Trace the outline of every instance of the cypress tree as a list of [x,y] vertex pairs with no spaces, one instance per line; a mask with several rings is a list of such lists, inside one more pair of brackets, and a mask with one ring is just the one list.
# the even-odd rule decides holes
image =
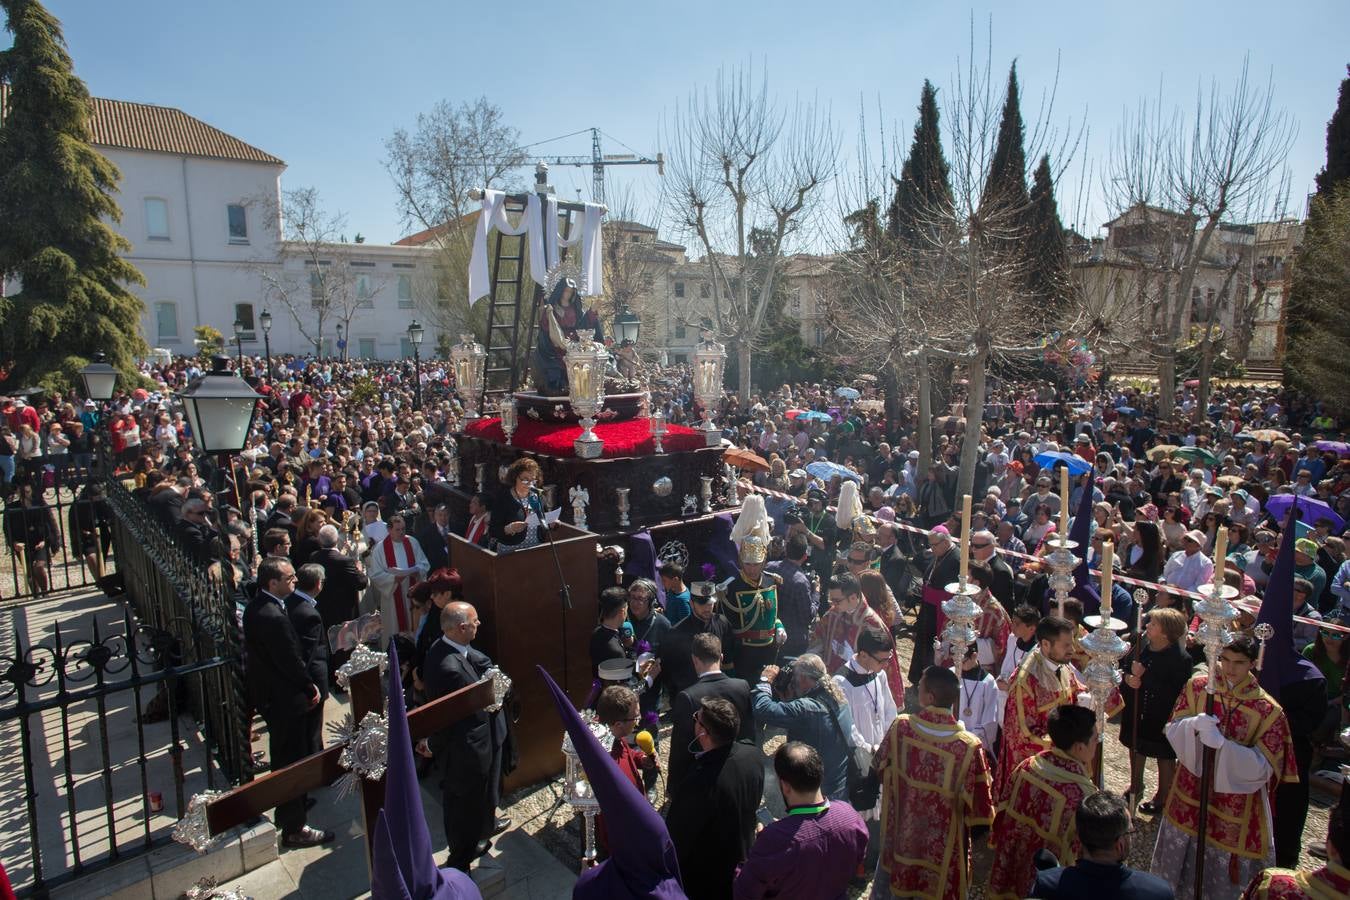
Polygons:
[[1350,408],[1346,390],[1350,385],[1341,359],[1346,342],[1350,340],[1350,320],[1346,316],[1347,257],[1345,248],[1350,240],[1350,76],[1341,82],[1337,106],[1327,126],[1325,168],[1316,176],[1317,192],[1312,201],[1303,241],[1293,263],[1292,285],[1285,315],[1287,349],[1282,363],[1286,379],[1344,415]]
[[924,239],[949,219],[953,206],[948,164],[942,149],[935,87],[925,79],[919,106],[919,118],[915,126],[913,140],[899,178],[895,179],[895,193],[887,213],[887,234],[902,246],[912,248],[920,246]]
[[[1327,126],[1326,141],[1327,160],[1325,168],[1316,176],[1317,194],[1327,198],[1340,182],[1350,177],[1350,76],[1341,82],[1337,106]],[[1350,66],[1347,66],[1347,74],[1350,74]]]
[[19,279],[19,292],[0,301],[6,355],[13,361],[12,383],[39,383],[50,389],[69,389],[76,381],[76,372],[100,349],[127,376],[135,372],[134,357],[147,349],[140,335],[141,302],[125,285],[145,282],[137,269],[118,255],[132,246],[107,223],[121,219],[114,197],[120,174],[114,165],[90,145],[90,97],[84,83],[74,75],[59,22],[37,0],[0,0],[15,43],[0,54],[0,87],[5,93],[0,130],[0,276]]
[[987,221],[996,220],[994,226],[998,231],[1006,232],[1024,216],[1029,200],[1025,177],[1024,125],[1020,110],[1020,94],[1014,62],[1010,71],[996,145],[980,204],[981,217]]
[[1066,246],[1064,231],[1057,211],[1052,174],[1048,155],[1043,155],[1034,173],[1027,218],[1028,236],[1026,246],[1028,269],[1027,287],[1034,302],[1042,309],[1048,311],[1061,307],[1068,286],[1071,268]]

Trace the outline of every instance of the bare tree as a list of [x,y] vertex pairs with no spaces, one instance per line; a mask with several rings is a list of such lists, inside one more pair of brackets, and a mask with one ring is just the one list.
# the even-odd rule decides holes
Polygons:
[[[346,218],[342,213],[326,211],[317,189],[300,188],[282,193],[280,210],[272,209],[266,220],[281,223],[282,232],[278,247],[278,260],[258,260],[248,265],[261,279],[265,296],[281,305],[291,316],[302,336],[321,354],[324,337],[331,325],[341,324],[347,334],[351,334],[351,325],[363,309],[373,307],[375,299],[385,288],[388,279],[374,268],[366,269],[359,258],[359,244],[347,243],[344,232]],[[276,200],[264,199],[263,203],[276,207]]]
[[1147,342],[1159,367],[1159,415],[1170,417],[1176,402],[1176,355],[1186,333],[1197,271],[1215,253],[1216,234],[1222,221],[1250,221],[1255,217],[1277,217],[1282,203],[1280,174],[1295,134],[1289,115],[1274,105],[1272,84],[1253,86],[1245,61],[1240,75],[1229,90],[1212,83],[1208,91],[1198,91],[1192,116],[1165,108],[1161,96],[1125,114],[1102,183],[1109,204],[1118,212],[1137,214],[1141,228],[1133,252],[1123,256],[1136,271],[1140,294],[1151,315]]
[[658,278],[675,264],[671,256],[658,249],[656,245],[660,229],[660,201],[649,207],[638,200],[630,188],[611,184],[607,189],[608,212],[606,216],[603,273],[606,295],[604,307],[597,311],[609,332],[616,317],[627,308],[649,326],[660,312],[654,291]]
[[[739,364],[738,398],[747,404],[750,395],[752,350],[760,338],[787,246],[816,210],[824,186],[834,178],[838,141],[827,110],[800,101],[785,109],[769,95],[767,77],[756,81],[749,67],[720,73],[713,90],[693,93],[667,127],[670,210],[677,225],[696,242],[708,267],[717,330],[734,342]],[[753,230],[763,234],[761,259],[756,259],[750,240]],[[762,277],[752,278],[752,268],[757,268]]]
[[[1053,329],[1071,333],[1081,325],[1080,310],[1050,312],[1034,300],[1027,287],[1030,260],[1018,250],[1029,234],[1027,201],[1013,198],[1010,192],[988,189],[1000,128],[1000,103],[988,61],[977,63],[973,58],[960,68],[943,104],[951,182],[951,201],[921,209],[901,253],[882,240],[872,247],[854,245],[842,257],[849,268],[849,312],[839,317],[839,327],[849,347],[882,364],[914,366],[919,379],[921,449],[931,441],[931,366],[952,363],[967,373],[966,427],[957,485],[957,495],[972,492],[990,364],[996,360],[1040,353],[1039,336]],[[1048,153],[1061,173],[1071,159],[1082,130],[1059,134],[1050,124],[1053,107],[1053,86],[1027,136],[1025,158],[1034,160]],[[869,225],[861,233],[882,234],[881,227]]]
[[394,183],[398,208],[405,227],[427,232],[426,243],[440,250],[439,259],[431,272],[419,274],[415,298],[418,309],[435,331],[455,336],[480,324],[482,313],[473,314],[467,300],[467,274],[475,225],[472,217],[479,207],[469,196],[471,189],[512,187],[512,172],[525,164],[528,156],[520,146],[519,131],[507,124],[501,109],[482,96],[475,100],[454,105],[443,99],[428,112],[418,115],[414,129],[397,129],[385,143],[385,167]]

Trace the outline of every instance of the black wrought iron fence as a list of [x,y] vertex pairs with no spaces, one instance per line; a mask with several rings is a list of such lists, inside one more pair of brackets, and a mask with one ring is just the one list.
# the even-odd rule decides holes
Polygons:
[[101,494],[105,478],[96,466],[78,466],[72,463],[58,467],[36,467],[13,485],[5,485],[3,511],[0,515],[6,552],[0,559],[0,601],[23,600],[67,589],[93,587],[109,568],[111,545],[110,514]]
[[[106,606],[89,621],[57,621],[50,637],[31,643],[20,626],[0,638],[0,741],[7,746],[0,767],[5,775],[0,804],[7,822],[0,851],[21,895],[42,896],[54,885],[164,844],[192,793],[251,779],[250,726],[242,681],[239,622],[235,602],[209,567],[192,560],[122,483],[109,479],[103,486],[116,578],[125,588],[120,609]],[[42,606],[16,607],[15,620],[40,614]]]
[[234,594],[226,588],[215,566],[204,566],[185,551],[143,505],[117,479],[108,479],[106,491],[112,521],[113,543],[120,581],[140,623],[172,634],[186,655],[182,662],[189,665],[216,657],[229,662],[198,683],[199,690],[192,698],[194,713],[215,741],[214,750],[222,772],[235,784],[250,777],[249,712],[242,673],[242,622]]

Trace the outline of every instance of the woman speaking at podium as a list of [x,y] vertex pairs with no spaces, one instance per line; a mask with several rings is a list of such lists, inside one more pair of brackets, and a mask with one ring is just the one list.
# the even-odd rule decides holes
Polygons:
[[534,546],[546,539],[543,504],[535,488],[542,477],[542,470],[533,459],[521,458],[512,463],[506,473],[502,494],[492,508],[490,534],[495,541],[497,553],[506,553]]

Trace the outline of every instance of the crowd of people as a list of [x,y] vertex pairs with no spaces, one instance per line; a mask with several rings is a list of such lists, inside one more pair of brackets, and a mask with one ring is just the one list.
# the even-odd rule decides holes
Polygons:
[[[1350,719],[1345,638],[1350,622],[1350,570],[1343,533],[1350,510],[1350,452],[1337,425],[1317,407],[1270,387],[1219,387],[1203,411],[1186,388],[1173,418],[1159,418],[1156,396],[1136,387],[997,384],[981,414],[971,522],[963,523],[956,489],[967,414],[958,393],[934,425],[932,459],[923,459],[914,400],[886,403],[873,379],[846,385],[787,385],[740,401],[729,393],[716,415],[727,443],[761,454],[765,471],[744,475],[736,570],[698,579],[675,562],[601,594],[590,652],[598,685],[590,704],[613,735],[613,757],[644,793],[665,773],[668,825],[689,896],[840,897],[850,881],[871,880],[873,896],[964,896],[971,883],[969,840],[985,831],[998,850],[990,896],[1083,896],[1083,885],[1118,879],[1141,897],[1183,895],[1193,880],[1196,746],[1217,747],[1232,776],[1214,796],[1206,882],[1218,898],[1279,881],[1300,856],[1310,780]],[[477,679],[491,662],[472,645],[478,618],[453,569],[449,533],[506,553],[546,538],[537,464],[523,458],[457,517],[445,499],[463,408],[447,364],[281,359],[244,361],[243,374],[265,397],[247,446],[227,469],[193,451],[191,429],[172,397],[203,370],[193,358],[145,365],[144,382],[103,405],[56,396],[0,400],[0,474],[6,478],[5,536],[37,591],[58,553],[101,567],[99,497],[92,492],[62,538],[47,500],[60,476],[96,466],[96,435],[149,510],[237,595],[251,703],[267,723],[273,766],[317,750],[317,725],[344,653],[329,651],[328,630],[379,610],[386,640],[397,640],[410,700],[432,699]],[[509,722],[485,712],[418,749],[441,774],[451,864],[465,869],[507,822],[497,816],[501,772],[512,764]],[[1132,787],[1124,798],[1095,789],[1096,718],[1080,707],[1083,622],[1102,604],[1141,648],[1123,662],[1120,739],[1131,751]],[[1270,583],[1286,527],[1294,527],[1295,640],[1308,665],[1274,698],[1255,683],[1254,612]],[[1076,521],[1095,569],[1109,543],[1118,573],[1148,586],[1141,609],[1125,586],[1103,600],[1084,592],[1059,605],[1048,583],[1048,540]],[[1194,590],[1217,576],[1239,591],[1243,615],[1221,658],[1221,718],[1204,714]],[[980,614],[975,642],[958,665],[936,641],[963,539],[969,541]],[[652,373],[652,404],[675,423],[697,418],[688,369]],[[1329,833],[1305,841],[1329,860],[1313,877],[1346,889],[1350,835],[1338,811]],[[1135,814],[1161,821],[1154,879],[1123,867]],[[302,797],[277,812],[286,846],[326,843],[333,835],[308,827]],[[787,817],[756,834],[769,767],[769,807]],[[770,729],[787,737],[769,762],[757,747]],[[1059,471],[1071,457],[1087,468],[1063,490]],[[1146,760],[1156,760],[1157,790],[1144,798]],[[1032,858],[1042,849],[1063,865],[1038,872]],[[1279,511],[1298,502],[1302,520],[1289,525]]]

